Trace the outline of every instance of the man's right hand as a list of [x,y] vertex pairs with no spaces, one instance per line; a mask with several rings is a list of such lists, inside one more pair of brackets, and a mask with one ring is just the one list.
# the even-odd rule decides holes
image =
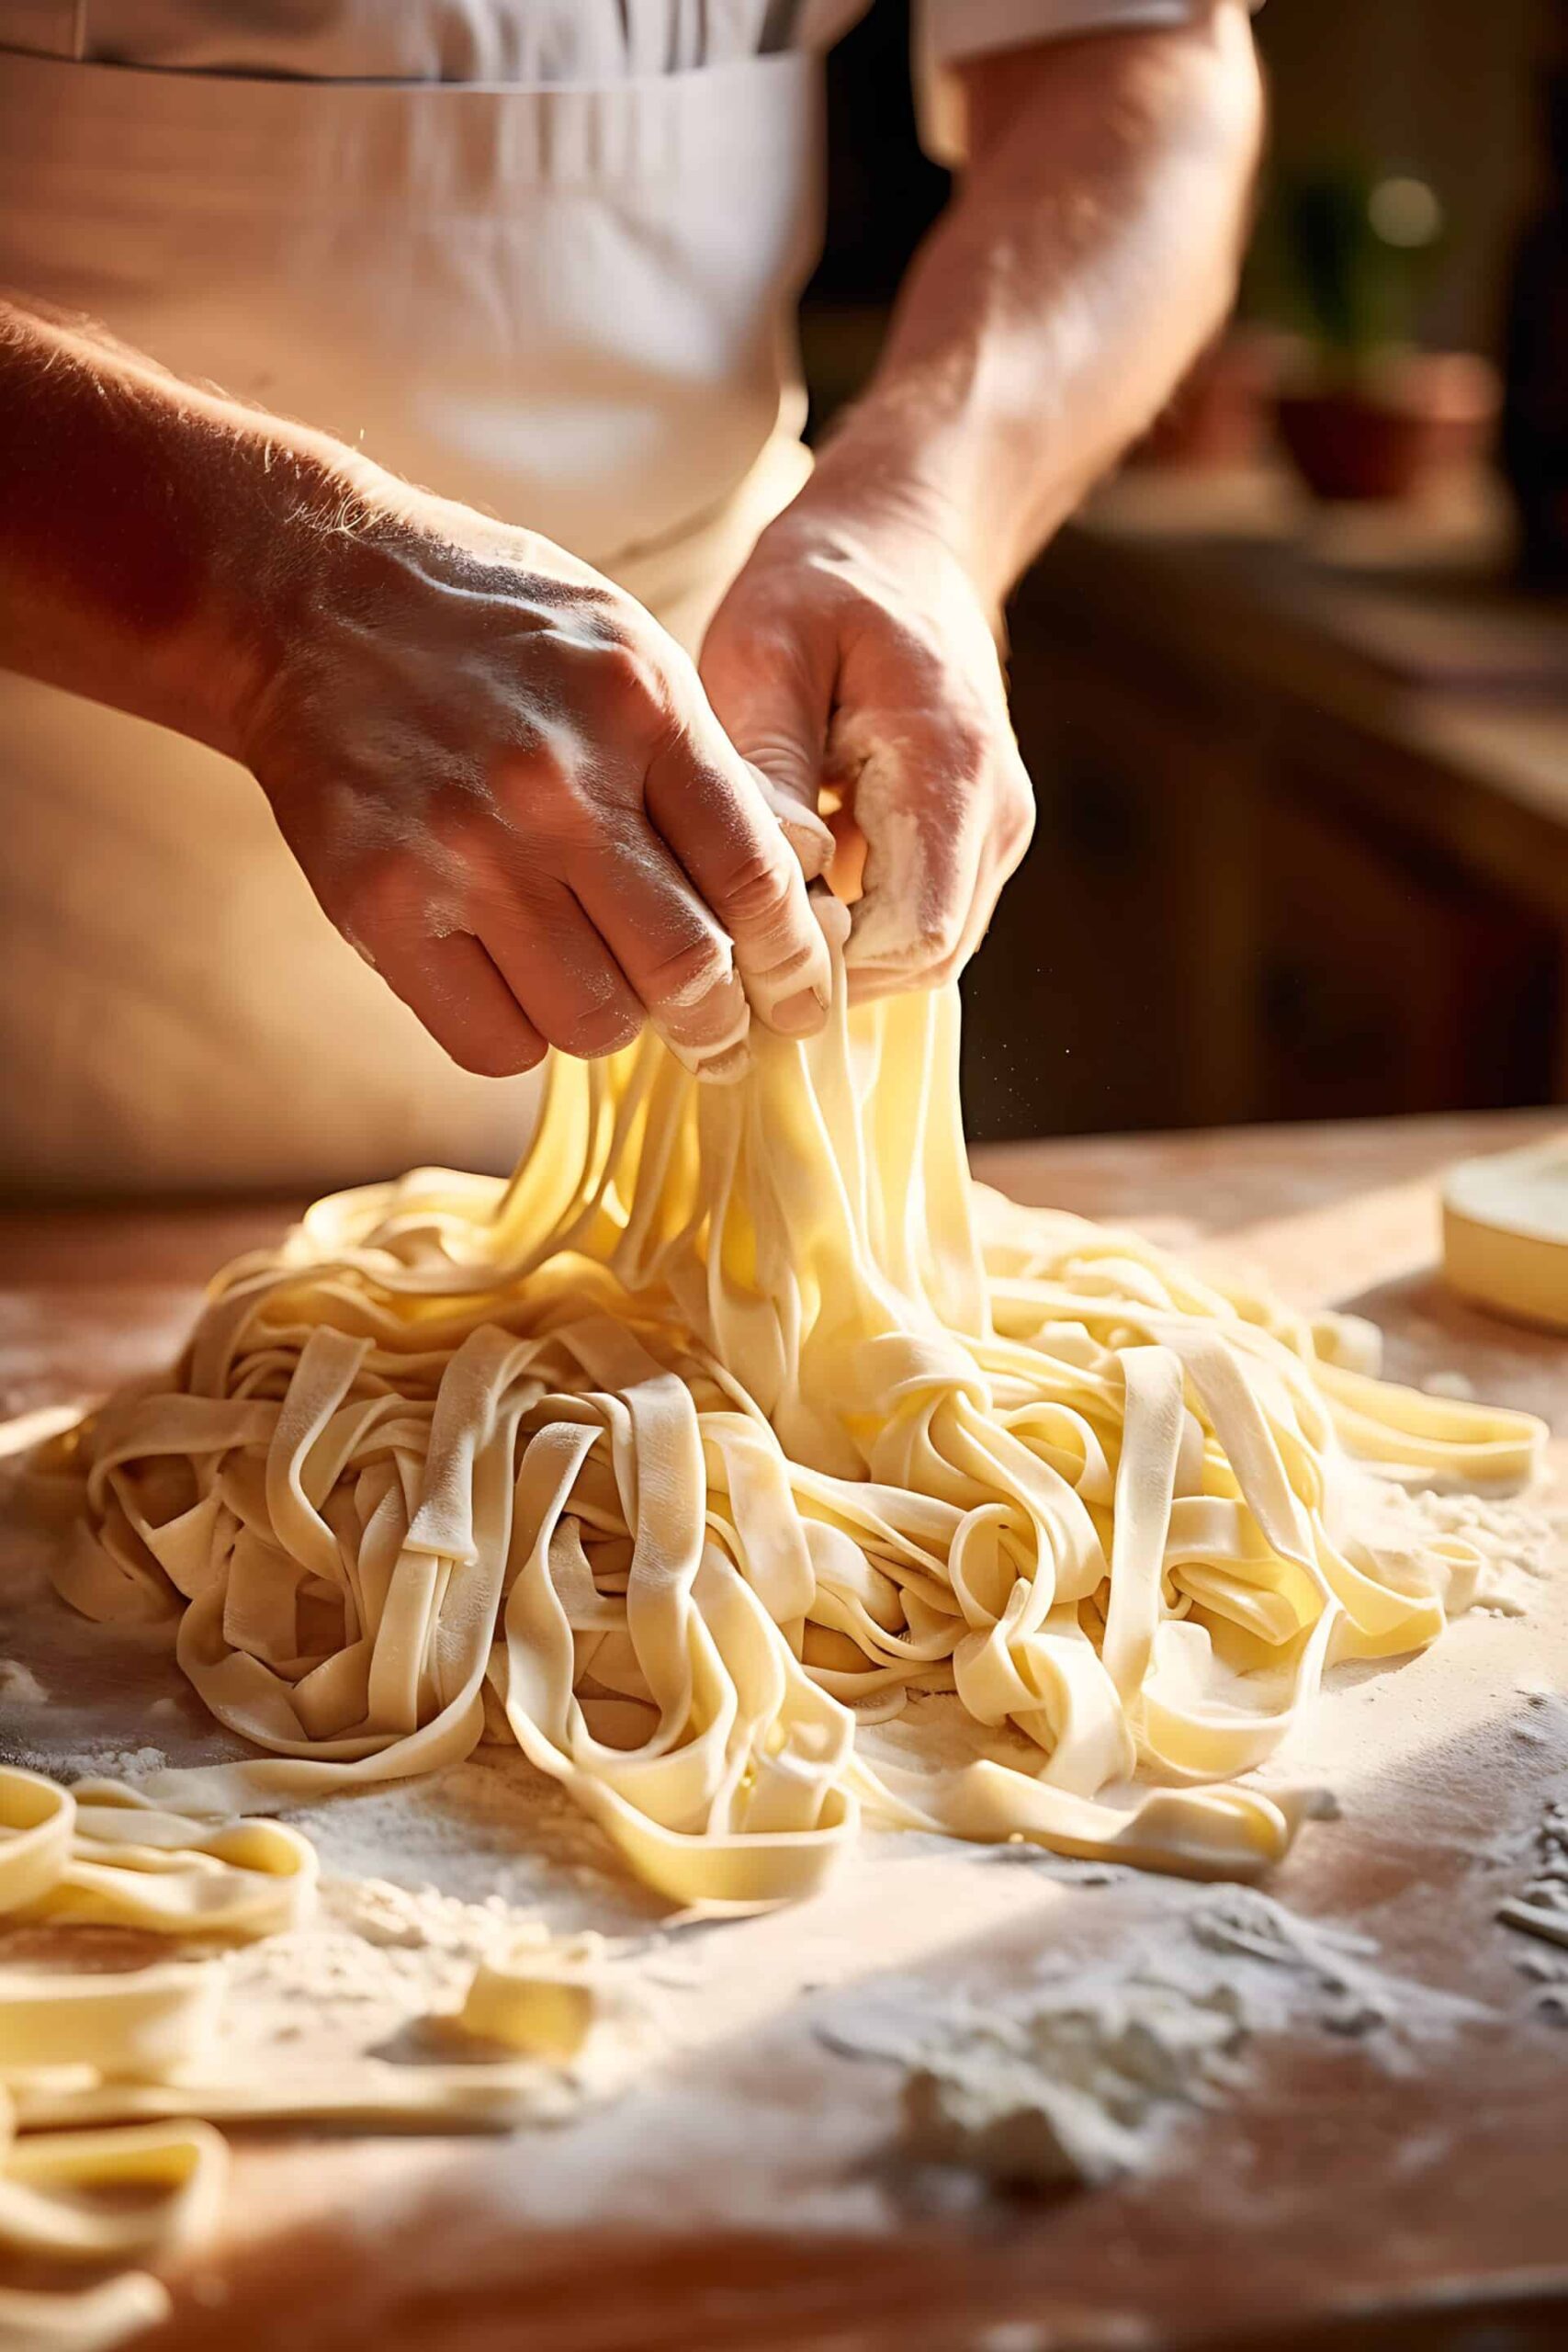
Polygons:
[[549,542],[401,485],[340,443],[180,380],[84,326],[0,298],[0,664],[197,737],[253,767],[323,909],[458,1062],[485,1074],[527,1069],[552,1043],[575,1055],[602,1055],[629,1042],[647,1015],[688,1064],[717,1076],[741,1067],[750,1013],[786,1035],[809,1035],[825,1021],[829,963],[795,854],[750,769],[726,738],[687,656],[636,601]]
[[808,906],[801,867],[750,769],[723,734],[686,654],[632,597],[547,541],[390,484],[385,512],[366,503],[363,477],[348,520],[299,519],[300,541],[282,571],[287,625],[237,717],[237,749],[260,782],[324,910],[458,1063],[487,1075],[516,1072],[539,1061],[547,1044],[589,1057],[626,1046],[648,1016],[689,1066],[720,1076],[742,1065],[750,1012],[788,1036],[815,1033],[827,1015],[827,950]]

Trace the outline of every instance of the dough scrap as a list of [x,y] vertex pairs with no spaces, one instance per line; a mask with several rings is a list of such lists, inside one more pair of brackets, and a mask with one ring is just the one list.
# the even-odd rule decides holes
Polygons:
[[[1286,1850],[1305,1800],[1235,1781],[1276,1748],[1335,1659],[1392,1657],[1430,1643],[1483,1565],[1457,1535],[1385,1550],[1358,1528],[1362,1471],[1493,1487],[1528,1476],[1545,1431],[1529,1415],[1423,1395],[1371,1378],[1365,1328],[1203,1280],[1132,1234],[1014,1205],[969,1181],[959,1115],[955,989],[844,1010],[841,910],[827,909],[837,1011],[808,1046],[754,1032],[755,1068],[737,1085],[698,1085],[651,1036],[594,1065],[555,1057],[537,1137],[509,1183],[435,1169],[318,1202],[284,1244],[226,1269],[172,1377],[116,1395],[53,1451],[85,1492],[58,1588],[94,1619],[178,1617],[177,1657],[211,1713],[264,1757],[148,1776],[142,1796],[182,1811],[263,1810],[458,1761],[481,1737],[487,1681],[525,1755],[572,1792],[642,1877],[676,1903],[749,1907],[808,1894],[852,1843],[861,1818],[1225,1878],[1254,1878]],[[988,1752],[956,1769],[873,1768],[855,1735],[923,1690],[957,1692]]]
[[550,1939],[541,1928],[532,1940],[518,1939],[510,1951],[481,1961],[476,1967],[457,2021],[464,2030],[481,2039],[497,2041],[535,2056],[563,2062],[579,2054],[607,1999],[604,1941],[591,1931],[570,1939]]

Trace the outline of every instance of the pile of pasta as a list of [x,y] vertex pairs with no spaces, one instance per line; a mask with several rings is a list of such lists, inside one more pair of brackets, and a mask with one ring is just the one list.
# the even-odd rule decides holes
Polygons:
[[[829,1031],[806,1046],[763,1035],[740,1083],[699,1085],[652,1036],[596,1065],[556,1058],[536,1140],[509,1183],[435,1169],[321,1201],[280,1246],[224,1271],[173,1375],[117,1395],[63,1442],[60,1462],[85,1488],[57,1583],[96,1620],[178,1616],[177,1658],[211,1713],[250,1745],[246,1761],[152,1775],[146,1792],[188,1810],[265,1809],[451,1764],[500,1733],[574,1794],[644,1879],[679,1904],[762,1905],[813,1891],[867,1820],[1228,1877],[1253,1877],[1287,1848],[1301,1802],[1235,1780],[1274,1750],[1333,1661],[1419,1650],[1464,1602],[1483,1563],[1462,1536],[1388,1537],[1371,1478],[1496,1489],[1527,1477],[1544,1431],[1532,1418],[1379,1384],[1368,1329],[1205,1281],[1130,1233],[1014,1205],[970,1182],[959,1115],[955,990],[846,1010],[841,984]],[[934,1692],[958,1702],[972,1745],[961,1758],[871,1761],[858,1731]]]

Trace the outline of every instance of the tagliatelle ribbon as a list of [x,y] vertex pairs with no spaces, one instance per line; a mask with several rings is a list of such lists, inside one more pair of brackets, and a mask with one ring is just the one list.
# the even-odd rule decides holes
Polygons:
[[[436,1170],[320,1202],[280,1249],[243,1258],[221,1275],[172,1379],[115,1396],[53,1452],[81,1483],[82,1513],[57,1582],[93,1618],[178,1616],[177,1657],[209,1710],[263,1756],[147,1777],[141,1796],[186,1811],[262,1808],[454,1763],[480,1739],[487,1681],[525,1755],[572,1792],[642,1876],[678,1903],[755,1905],[808,1894],[852,1841],[862,1818],[1230,1877],[1254,1877],[1286,1849],[1300,1805],[1232,1781],[1273,1751],[1335,1659],[1391,1656],[1431,1642],[1483,1566],[1474,1545],[1413,1534],[1395,1560],[1371,1530],[1363,1470],[1495,1487],[1527,1476],[1544,1432],[1530,1416],[1423,1397],[1371,1378],[1367,1329],[1203,1280],[1134,1235],[1013,1205],[970,1184],[959,1124],[955,990],[844,1011],[840,914],[828,910],[838,1010],[809,1045],[756,1034],[756,1067],[734,1087],[699,1086],[651,1036],[601,1064],[555,1059],[538,1136],[510,1184]],[[974,1730],[975,1760],[942,1770],[873,1762],[856,1726],[896,1714],[913,1690],[954,1694]]]
[[250,1938],[288,1929],[307,1914],[314,1894],[317,1859],[309,1841],[289,1827],[270,1820],[243,1820],[218,1826],[161,1810],[144,1792],[111,1780],[85,1780],[69,1790],[39,1775],[0,1766],[0,1914],[120,1926],[172,1934]]

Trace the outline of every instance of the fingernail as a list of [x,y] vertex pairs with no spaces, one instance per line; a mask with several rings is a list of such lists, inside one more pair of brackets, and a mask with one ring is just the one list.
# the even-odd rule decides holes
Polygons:
[[807,879],[810,881],[822,874],[833,854],[834,845],[832,835],[818,823],[796,822],[786,817],[781,820],[785,836],[795,854]]
[[752,1058],[749,1045],[743,1044],[695,1065],[694,1073],[701,1084],[718,1084],[732,1083],[744,1077],[752,1066]]
[[770,1025],[780,1034],[792,1038],[818,1034],[826,1022],[829,1007],[826,996],[814,988],[807,987],[792,993],[781,1001],[773,1011]]

